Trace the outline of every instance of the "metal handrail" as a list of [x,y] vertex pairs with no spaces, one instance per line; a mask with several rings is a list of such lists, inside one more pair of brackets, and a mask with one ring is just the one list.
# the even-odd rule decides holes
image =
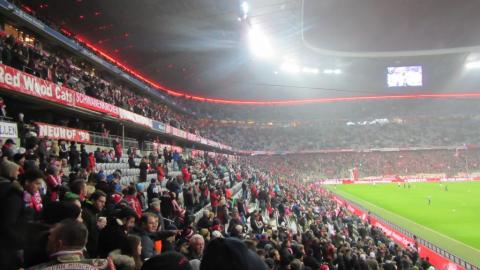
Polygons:
[[112,147],[112,143],[114,139],[122,138],[124,142],[124,148],[133,147],[137,149],[139,148],[139,144],[137,140],[133,138],[114,136],[108,135],[110,136],[104,136],[103,134],[96,132],[90,131],[91,142],[94,146],[95,145],[106,147]]
[[[480,270],[480,268],[455,255],[444,249],[424,239],[419,237],[416,235],[418,242],[423,245],[427,247],[436,253],[461,266],[468,270]],[[392,228],[411,238],[415,235],[406,229],[383,218],[377,214],[373,213],[368,209],[346,198],[341,196],[345,200],[366,212],[370,212],[370,216],[371,215],[375,216],[375,218],[390,226]]]

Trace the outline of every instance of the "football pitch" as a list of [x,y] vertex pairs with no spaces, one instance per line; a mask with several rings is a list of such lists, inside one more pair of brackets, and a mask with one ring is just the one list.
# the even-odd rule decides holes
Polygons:
[[[477,266],[480,266],[480,182],[444,182],[442,183],[410,183],[410,188],[395,184],[360,184],[329,186],[327,188],[337,194],[358,204],[389,221],[402,227],[422,238]],[[431,204],[427,203],[430,197]]]

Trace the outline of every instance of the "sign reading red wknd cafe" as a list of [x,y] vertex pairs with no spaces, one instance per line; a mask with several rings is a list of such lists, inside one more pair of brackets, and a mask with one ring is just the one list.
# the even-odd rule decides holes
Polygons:
[[57,85],[53,83],[36,77],[7,66],[0,64],[0,87],[15,91],[58,103],[73,106],[75,101],[74,91],[70,89]]
[[115,106],[94,98],[85,95],[68,88],[56,84],[15,69],[11,67],[0,64],[0,87],[46,100],[65,105],[74,106],[108,114],[112,116],[119,117],[119,108]]

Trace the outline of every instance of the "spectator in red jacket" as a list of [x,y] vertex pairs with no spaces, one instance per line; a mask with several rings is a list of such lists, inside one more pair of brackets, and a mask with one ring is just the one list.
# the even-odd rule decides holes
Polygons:
[[129,186],[127,189],[127,194],[124,198],[127,203],[128,201],[129,206],[135,211],[139,219],[141,217],[142,213],[142,207],[140,202],[138,199],[137,192],[134,186]]
[[114,148],[116,161],[117,163],[121,161],[120,160],[123,154],[123,151],[121,143],[116,140],[114,140]]
[[215,190],[212,190],[210,193],[210,201],[212,209],[212,212],[216,214],[217,208],[218,207],[221,196],[217,193],[219,192]]
[[181,171],[182,173],[183,179],[185,184],[190,182],[191,178],[191,175],[187,167],[188,166],[184,166]]
[[95,170],[96,164],[95,158],[93,153],[91,152],[88,157],[89,161],[89,165],[87,169],[88,172],[93,172]]
[[157,171],[157,180],[160,184],[165,178],[165,170],[163,165],[160,161],[157,165],[156,169]]

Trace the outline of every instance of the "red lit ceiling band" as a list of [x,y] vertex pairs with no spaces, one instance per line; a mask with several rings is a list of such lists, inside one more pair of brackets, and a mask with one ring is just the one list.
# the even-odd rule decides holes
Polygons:
[[245,100],[220,99],[197,96],[187,94],[179,90],[170,88],[153,81],[145,77],[134,70],[126,66],[111,56],[89,43],[77,37],[78,41],[86,45],[88,48],[102,56],[124,70],[158,90],[165,92],[170,95],[202,102],[206,102],[222,104],[237,105],[299,105],[317,103],[330,103],[337,102],[360,101],[383,100],[417,99],[429,99],[434,98],[438,99],[480,97],[480,92],[454,93],[432,93],[416,94],[394,95],[363,96],[345,97],[321,98],[271,101],[265,100],[261,101]]

